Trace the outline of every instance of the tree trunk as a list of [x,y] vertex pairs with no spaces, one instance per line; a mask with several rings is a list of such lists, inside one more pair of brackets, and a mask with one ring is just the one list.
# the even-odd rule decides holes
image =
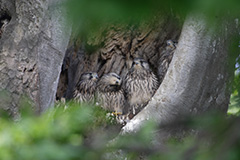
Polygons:
[[[178,45],[164,80],[158,73],[158,77],[161,84],[159,88],[152,99],[145,108],[128,123],[122,128],[122,133],[137,131],[140,126],[146,121],[152,119],[162,124],[173,121],[180,116],[185,115],[199,114],[213,109],[227,112],[230,94],[229,83],[229,78],[233,75],[233,70],[228,71],[229,46],[231,42],[231,38],[234,33],[230,34],[229,30],[234,30],[232,21],[227,23],[224,19],[217,19],[214,24],[209,22],[205,16],[195,14],[187,17],[182,28],[180,20],[171,16],[157,17],[150,23],[144,23],[137,27],[133,25],[125,26],[112,26],[104,31],[102,36],[92,38],[95,40],[82,43],[80,49],[72,43],[70,46],[65,58],[57,95],[58,100],[64,96],[71,100],[74,88],[81,74],[88,71],[94,71],[98,73],[100,77],[105,73],[115,72],[124,78],[129,68],[129,60],[135,57],[142,57],[150,63],[151,67],[156,74],[159,66],[162,62],[162,57],[166,46],[165,42],[169,39],[176,40],[180,37]],[[87,46],[101,46],[98,44],[103,44],[101,48],[93,51],[87,50]],[[223,22],[220,26],[217,21]]]
[[63,8],[60,7],[58,0],[20,0],[22,1],[14,0],[0,0],[0,20],[8,19],[10,21],[5,28],[0,40],[0,75],[1,79],[0,84],[0,90],[5,91],[10,97],[8,101],[0,106],[8,111],[15,117],[18,115],[20,101],[22,96],[28,96],[34,103],[38,112],[42,112],[53,104],[55,97],[59,76],[66,48],[68,43],[71,30],[66,28],[65,15]]
[[229,79],[233,72],[228,70],[229,46],[231,42],[231,36],[235,33],[230,33],[229,30],[237,30],[233,26],[233,21],[220,21],[223,22],[216,32],[217,24],[212,25],[211,23],[208,24],[205,16],[196,14],[187,17],[182,30],[178,46],[175,52],[171,63],[163,81],[156,93],[152,99],[145,108],[128,123],[122,128],[122,133],[137,131],[145,121],[152,119],[161,124],[165,124],[177,119],[181,116],[192,115],[205,112],[212,110],[219,110],[225,112],[227,111],[230,96]]

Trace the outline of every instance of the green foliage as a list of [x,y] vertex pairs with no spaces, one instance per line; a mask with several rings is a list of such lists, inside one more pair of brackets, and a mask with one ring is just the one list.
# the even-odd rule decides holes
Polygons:
[[233,70],[232,68],[235,70],[233,79],[231,83],[232,95],[231,93],[230,103],[229,107],[228,114],[237,115],[239,116],[240,114],[240,64],[240,57],[239,53],[240,47],[239,45],[240,41],[239,35],[233,42],[231,48],[231,54],[230,59],[231,57],[229,64],[235,64],[235,66],[231,66],[233,67],[228,70]]
[[236,91],[231,95],[229,108],[228,110],[228,114],[232,115],[236,115],[239,116],[240,114],[240,99],[239,92],[236,92]]
[[24,114],[19,122],[14,122],[10,120],[6,119],[2,117],[0,119],[0,159],[9,160],[23,159],[26,160],[31,159],[40,160],[44,160],[79,159],[88,159],[89,156],[95,156],[95,159],[100,155],[92,151],[84,144],[88,136],[93,130],[97,131],[100,126],[105,126],[109,124],[104,116],[106,111],[103,111],[98,108],[93,108],[89,106],[84,106],[80,107],[74,103],[70,103],[66,105],[71,107],[64,109],[63,105],[62,105],[40,116],[36,116],[32,114]]
[[[230,115],[234,115],[239,116],[240,114],[240,101],[239,88],[235,88],[237,89],[234,89],[232,94],[230,98],[230,103],[228,111],[229,116]],[[236,76],[234,80],[234,81],[240,77]],[[239,86],[239,84],[236,85]],[[239,80],[238,83],[240,82]]]
[[74,23],[82,34],[87,32],[89,33],[109,24],[116,23],[128,23],[137,23],[147,19],[151,19],[159,14],[164,15],[175,15],[179,16],[183,18],[190,12],[198,11],[201,13],[205,13],[211,22],[217,20],[216,17],[222,17],[229,18],[229,16],[239,17],[240,13],[240,2],[237,0],[180,0],[172,0],[168,1],[164,0],[147,0],[149,1],[141,0],[90,0],[68,0],[65,4],[69,12],[70,18]]
[[183,159],[217,159],[221,158],[231,160],[240,159],[240,130],[238,125],[240,121],[239,117],[225,117],[224,115],[212,113],[208,115],[194,118],[178,122],[177,126],[185,126],[185,133],[181,139],[173,134],[164,147],[156,145],[159,137],[159,131],[169,130],[173,129],[182,134],[182,130],[170,125],[166,130],[166,126],[157,126],[154,122],[148,121],[139,132],[116,137],[119,130],[106,116],[106,112],[100,108],[87,105],[80,106],[72,101],[65,104],[58,104],[57,107],[40,116],[33,115],[29,112],[22,117],[20,121],[14,122],[1,116],[0,121],[0,159],[9,160],[47,160],[57,160],[66,159],[70,160],[83,159],[123,159],[126,157],[129,159],[136,159],[140,156],[151,160],[164,159],[176,160]]
[[232,76],[230,86],[232,92],[229,105],[228,114],[233,115],[240,115],[240,64],[240,53],[239,55],[240,47],[240,39],[239,35],[236,35],[232,37],[229,48],[230,50],[229,63],[228,67],[229,73],[234,73]]

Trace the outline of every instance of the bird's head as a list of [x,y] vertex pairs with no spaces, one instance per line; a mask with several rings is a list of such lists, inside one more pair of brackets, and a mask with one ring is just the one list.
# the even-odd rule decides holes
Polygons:
[[172,40],[168,40],[166,41],[167,45],[167,49],[172,49],[172,50],[176,48],[176,42],[175,42]]
[[80,81],[85,80],[90,80],[97,81],[98,80],[98,76],[96,72],[88,72],[83,74],[82,74],[80,79],[82,80]]
[[135,58],[133,61],[132,65],[132,69],[137,70],[144,69],[149,70],[149,66],[148,62],[141,58]]
[[92,72],[90,78],[91,80],[96,81],[98,80],[98,74],[96,72]]
[[108,81],[110,85],[120,86],[122,82],[122,80],[120,76],[115,73],[109,73],[108,76]]
[[110,73],[103,75],[103,77],[99,80],[98,85],[99,90],[103,92],[107,92],[118,91],[121,87],[122,80],[121,80],[120,76],[115,73]]

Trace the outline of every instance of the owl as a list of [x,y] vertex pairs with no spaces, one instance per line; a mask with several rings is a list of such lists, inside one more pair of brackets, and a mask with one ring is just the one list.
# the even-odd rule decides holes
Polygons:
[[97,73],[93,72],[89,72],[87,73],[83,73],[81,76],[79,81],[76,86],[76,89],[74,90],[73,97],[76,101],[80,103],[83,102],[93,102],[94,100],[95,91],[97,83],[98,77]]
[[177,43],[171,40],[167,40],[167,44],[166,49],[162,52],[158,66],[158,74],[160,81],[161,83],[166,73],[173,56],[173,54],[176,48]]
[[157,77],[155,75],[151,70],[148,63],[143,59],[139,58],[135,58],[133,61],[131,69],[129,71],[126,76],[123,84],[123,88],[129,105],[129,111],[128,109],[129,114],[131,114],[136,115],[139,111],[143,109],[143,108],[148,102],[154,94],[158,87],[159,86]]
[[126,105],[126,99],[124,95],[124,93],[121,87],[122,81],[121,77],[115,73],[109,73],[104,75],[103,75],[101,79],[98,81],[97,88],[97,101],[99,102],[103,109],[114,112],[115,113],[120,115],[123,114],[125,105]]

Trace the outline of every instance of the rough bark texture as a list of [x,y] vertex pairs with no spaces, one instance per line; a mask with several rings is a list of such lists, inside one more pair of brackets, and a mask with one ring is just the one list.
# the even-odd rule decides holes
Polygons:
[[64,20],[64,10],[53,3],[58,1],[44,0],[0,0],[0,19],[4,19],[6,16],[10,17],[10,21],[2,35],[0,42],[0,91],[6,91],[10,98],[9,103],[1,104],[4,109],[9,110],[13,117],[17,115],[19,108],[18,104],[22,96],[27,96],[34,102],[37,110],[41,112],[52,105],[54,101],[60,70],[69,38],[70,32],[63,26],[66,26]]
[[219,32],[214,32],[215,26],[210,26],[206,24],[206,18],[203,16],[192,15],[186,19],[180,37],[178,46],[175,52],[171,63],[164,79],[161,85],[155,95],[146,107],[128,123],[122,128],[122,133],[137,131],[144,122],[150,119],[156,120],[158,123],[163,124],[176,120],[180,116],[202,113],[214,109],[226,112],[228,107],[230,93],[227,85],[229,81],[229,73],[227,69],[228,60],[228,53],[230,38],[229,30],[234,28],[229,28],[229,25],[223,21],[222,25]]
[[[101,30],[101,35],[91,38],[89,36],[87,42],[82,42],[80,47],[73,42],[70,44],[64,60],[56,99],[63,97],[71,99],[74,88],[82,73],[92,71],[97,72],[100,77],[105,73],[114,72],[124,78],[131,65],[131,60],[136,57],[141,57],[147,60],[156,74],[159,63],[159,60],[166,46],[166,40],[171,39],[177,40],[180,34],[181,29],[179,24],[179,19],[168,16],[156,17],[150,22],[144,22],[139,25],[113,25]],[[95,50],[90,50],[87,48],[95,48]],[[159,81],[162,81],[161,77]]]

